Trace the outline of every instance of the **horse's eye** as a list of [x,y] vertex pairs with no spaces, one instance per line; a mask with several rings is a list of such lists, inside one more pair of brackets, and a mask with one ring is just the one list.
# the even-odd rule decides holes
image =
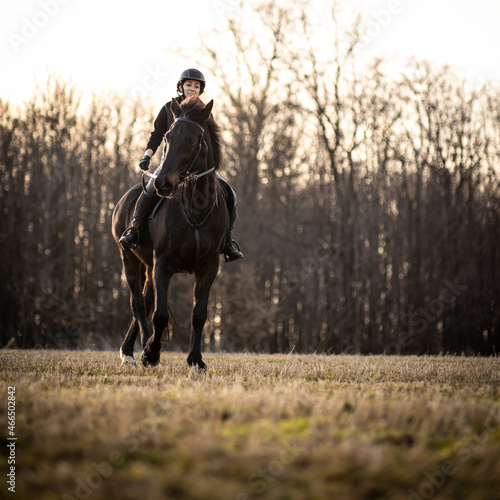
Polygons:
[[190,147],[194,147],[197,143],[197,140],[193,138],[188,140],[188,144]]

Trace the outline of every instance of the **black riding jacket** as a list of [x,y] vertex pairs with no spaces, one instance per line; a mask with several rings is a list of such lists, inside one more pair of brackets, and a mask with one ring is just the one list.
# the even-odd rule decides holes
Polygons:
[[[147,144],[146,149],[151,149],[154,155],[157,149],[160,145],[166,133],[174,122],[174,118],[172,112],[170,108],[172,100],[164,105],[158,114],[154,122],[154,129],[151,133],[149,140]],[[179,96],[174,99],[180,104],[184,100],[184,96]]]

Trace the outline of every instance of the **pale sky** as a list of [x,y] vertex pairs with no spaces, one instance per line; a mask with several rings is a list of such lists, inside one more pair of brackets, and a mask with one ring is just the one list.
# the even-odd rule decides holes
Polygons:
[[[239,0],[191,0],[187,2],[148,0],[19,0],[2,2],[0,9],[0,59],[1,63],[0,98],[17,104],[33,96],[36,81],[43,85],[49,75],[59,76],[74,83],[77,88],[89,96],[93,91],[112,90],[122,94],[147,96],[153,103],[161,103],[175,94],[175,83],[180,72],[187,67],[199,67],[210,79],[210,69],[200,65],[196,57],[196,47],[203,42],[199,36],[200,29],[224,28],[227,15],[236,10]],[[370,43],[361,53],[361,57],[385,56],[396,66],[402,66],[409,56],[425,58],[438,63],[448,63],[460,73],[473,79],[500,81],[500,0],[345,0],[342,4],[346,10],[356,7],[362,11],[367,28],[366,41]],[[193,56],[182,60],[172,50],[180,45]],[[310,0],[322,7],[326,0]],[[246,6],[254,0],[245,0]]]

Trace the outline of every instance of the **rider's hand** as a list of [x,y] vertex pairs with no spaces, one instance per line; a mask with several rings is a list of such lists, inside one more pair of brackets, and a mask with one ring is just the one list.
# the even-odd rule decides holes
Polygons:
[[144,155],[140,161],[139,163],[139,167],[143,170],[148,170],[151,158],[150,156],[146,155]]

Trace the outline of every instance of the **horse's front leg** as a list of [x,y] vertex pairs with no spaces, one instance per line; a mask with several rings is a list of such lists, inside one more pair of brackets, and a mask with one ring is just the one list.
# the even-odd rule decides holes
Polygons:
[[136,319],[134,318],[131,323],[128,330],[124,340],[120,348],[120,358],[122,361],[122,365],[137,365],[133,357],[134,344],[137,336],[139,332],[139,325]]
[[219,257],[217,254],[210,262],[204,270],[196,274],[196,278],[194,292],[194,305],[192,315],[191,342],[189,355],[187,361],[190,366],[197,365],[200,369],[204,369],[206,365],[202,360],[201,347],[201,340],[207,316],[208,301],[211,287],[217,274],[219,267]]
[[154,366],[159,363],[161,346],[161,337],[163,332],[168,326],[169,315],[168,308],[168,290],[173,274],[169,267],[165,256],[164,255],[156,259],[154,266],[154,280],[155,302],[155,307],[153,315],[153,334],[143,346],[143,350],[141,359],[144,366]]

